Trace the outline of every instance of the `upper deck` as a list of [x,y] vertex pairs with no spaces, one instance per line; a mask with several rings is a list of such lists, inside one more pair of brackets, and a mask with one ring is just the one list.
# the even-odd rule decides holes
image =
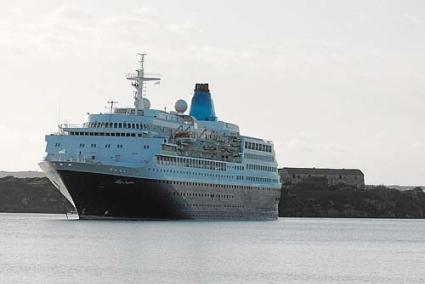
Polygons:
[[[187,105],[182,99],[176,102],[175,111],[156,110],[150,108],[150,101],[143,96],[145,81],[156,81],[160,78],[149,78],[144,75],[143,66],[135,73],[127,77],[136,89],[134,107],[113,108],[114,101],[108,102],[112,105],[109,113],[88,114],[86,122],[79,124],[60,124],[58,132],[47,136],[46,160],[53,161],[74,161],[80,163],[92,163],[102,165],[133,167],[142,169],[151,168],[155,174],[159,166],[163,172],[177,171],[182,167],[193,168],[202,171],[194,174],[200,177],[213,174],[207,171],[220,169],[240,171],[235,177],[235,181],[276,182],[277,166],[272,142],[254,137],[241,136],[238,125],[219,120],[215,114],[212,98],[207,84],[196,84],[195,91],[190,113],[186,115]],[[233,179],[233,176],[224,174],[226,178]],[[246,171],[247,176],[243,176],[241,170]]]

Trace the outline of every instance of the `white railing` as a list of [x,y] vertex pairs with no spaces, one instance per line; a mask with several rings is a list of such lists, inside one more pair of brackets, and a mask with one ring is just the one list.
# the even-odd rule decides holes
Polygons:
[[78,124],[62,123],[64,124],[60,124],[59,127],[60,128],[62,129],[67,128],[85,128],[85,124]]

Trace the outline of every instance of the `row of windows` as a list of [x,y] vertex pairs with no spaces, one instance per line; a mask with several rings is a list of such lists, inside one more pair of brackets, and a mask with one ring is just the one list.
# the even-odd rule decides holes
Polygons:
[[229,179],[244,180],[244,178],[243,176],[223,175],[211,173],[196,172],[184,171],[176,170],[172,169],[152,168],[154,169],[148,168],[149,171],[165,173],[171,173],[189,175],[199,176],[210,177],[220,179]]
[[[190,207],[188,206],[201,207],[218,208],[222,207],[227,208],[244,208],[246,207],[242,204],[237,205],[235,204],[199,204],[181,203],[179,202],[174,204],[179,207]],[[204,215],[198,214],[194,214],[194,216],[201,217]],[[270,208],[265,208],[268,209]],[[216,215],[219,216],[221,215]]]
[[236,170],[243,171],[244,170],[244,166],[236,165],[232,166],[231,167]]
[[213,170],[226,171],[226,164],[221,162],[213,161],[209,161],[197,159],[191,159],[179,157],[159,156],[157,156],[157,163],[160,165],[166,165],[179,166],[196,168],[207,169]]
[[84,126],[86,128],[118,128],[137,129],[147,129],[148,127],[148,125],[140,123],[136,123],[118,122],[87,122],[89,123],[85,123]]
[[277,168],[275,167],[266,166],[262,165],[252,164],[247,164],[247,169],[250,170],[264,171],[275,172],[277,171]]
[[[148,168],[149,172],[151,170],[155,172],[168,173],[183,174],[187,175],[204,176],[220,179],[230,179],[243,180],[246,178],[247,181],[249,181],[267,183],[278,182],[278,180],[276,179],[267,178],[259,177],[249,177],[239,176],[225,175],[215,174],[196,172],[182,171],[169,169],[153,168],[154,169]],[[179,184],[179,181],[175,183]],[[206,185],[204,184],[200,183],[202,184],[200,185]]]
[[151,130],[149,131],[166,132],[170,133],[174,130],[172,128],[159,126],[155,125],[139,123],[116,122],[115,122],[89,122],[84,124],[84,128],[117,128],[130,129]]
[[[354,175],[355,176],[344,176],[340,175],[339,174],[338,179],[352,179],[354,177],[357,181],[358,176]],[[326,176],[328,175],[314,175],[314,177],[318,177],[331,178],[336,178],[336,176],[334,175]],[[303,175],[302,176],[293,174],[292,176],[295,180],[295,178],[301,179],[299,178],[304,178],[307,176]],[[313,176],[309,174],[307,177],[311,177]]]
[[263,161],[272,162],[274,161],[274,157],[272,156],[256,155],[258,154],[245,153],[244,156],[244,158],[254,160],[258,160]]
[[[84,143],[80,143],[79,146],[81,148],[85,148],[85,144]],[[97,144],[90,144],[91,149],[92,148],[96,148],[97,146]],[[111,144],[105,144],[104,147],[107,148],[111,148]],[[123,148],[123,145],[121,144],[117,144],[116,147],[119,148]]]
[[201,193],[183,192],[170,192],[167,194],[175,196],[185,196],[196,197],[200,197],[219,198],[225,198],[230,199],[234,198],[234,195],[228,194],[219,194]]
[[269,191],[270,190],[274,190],[273,188],[259,187],[255,187],[242,185],[238,185],[218,184],[209,184],[205,183],[189,182],[171,181],[167,180],[151,180],[152,182],[159,183],[170,184],[179,185],[194,186],[198,187],[215,188],[236,189],[250,189],[265,190]]
[[121,137],[142,137],[142,134],[130,133],[118,133],[100,132],[71,132],[73,131],[69,132],[70,135],[83,136],[104,136]]
[[267,145],[258,143],[249,142],[245,142],[245,148],[248,149],[260,151],[267,152],[272,152],[272,147],[271,145]]
[[271,183],[278,182],[278,180],[276,179],[267,178],[259,177],[247,177],[245,178],[249,181],[258,182],[267,183]]

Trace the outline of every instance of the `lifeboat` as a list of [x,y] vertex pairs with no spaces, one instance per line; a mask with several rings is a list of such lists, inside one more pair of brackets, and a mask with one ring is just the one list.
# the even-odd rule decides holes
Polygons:
[[177,138],[190,138],[191,136],[189,132],[184,131],[180,131],[176,133],[174,137]]

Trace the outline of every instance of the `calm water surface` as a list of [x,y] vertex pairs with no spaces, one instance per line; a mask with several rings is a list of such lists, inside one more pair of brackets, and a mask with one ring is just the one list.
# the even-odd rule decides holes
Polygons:
[[0,283],[207,283],[425,283],[425,220],[282,218],[274,222],[238,222],[164,221],[160,222],[146,221],[86,221],[66,220],[64,215],[0,214]]

